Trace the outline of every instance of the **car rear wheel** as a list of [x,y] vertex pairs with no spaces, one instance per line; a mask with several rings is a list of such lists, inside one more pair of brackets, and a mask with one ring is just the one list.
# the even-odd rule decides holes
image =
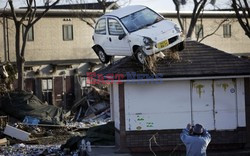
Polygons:
[[138,48],[135,53],[135,56],[137,60],[138,61],[140,62],[138,63],[145,64],[146,59],[146,55],[141,48]]
[[107,54],[103,51],[105,50],[103,50],[100,48],[99,48],[97,53],[98,53],[99,60],[103,63],[104,63],[104,64],[109,62],[110,60],[110,56],[106,55]]

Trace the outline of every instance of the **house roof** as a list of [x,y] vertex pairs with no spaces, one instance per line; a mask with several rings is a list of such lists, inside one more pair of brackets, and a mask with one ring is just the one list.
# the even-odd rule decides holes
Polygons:
[[[56,9],[51,9],[46,13],[45,17],[74,17],[79,18],[76,15],[84,13],[84,15],[84,16],[89,17],[101,17],[99,16],[103,15],[102,10],[88,9],[84,9],[84,12],[80,9],[73,9],[75,7],[71,8],[71,9],[62,9],[64,8]],[[222,19],[229,18],[236,18],[235,12],[231,11],[204,11],[203,14],[203,18],[224,18]],[[166,11],[162,12],[158,12],[165,17],[170,18],[176,18],[176,11]],[[11,10],[8,8],[4,9],[0,9],[0,17],[7,15],[11,16]],[[181,11],[180,13],[181,17],[186,18],[191,18],[192,16],[192,11]],[[25,12],[27,10],[23,9],[25,8],[21,9],[20,8],[15,10],[17,14],[17,16],[22,16]],[[44,10],[45,9],[41,8],[37,10],[37,15],[41,14]],[[109,10],[111,9],[115,9],[116,6],[115,6],[107,10],[107,12],[111,12],[113,10]]]
[[[199,77],[222,76],[237,76],[250,75],[250,60],[248,59],[240,58],[231,54],[221,51],[217,49],[204,44],[193,41],[186,41],[185,45],[185,49],[183,51],[179,52],[180,60],[176,60],[166,57],[158,61],[157,60],[155,74],[161,74],[163,78],[186,78]],[[131,75],[132,72],[136,72],[136,74],[150,74],[149,72],[143,71],[143,67],[132,57],[125,57],[102,69],[95,72],[98,74],[103,74],[104,77],[111,73],[114,74],[124,74],[124,79],[128,78],[127,75],[128,71]]]
[[[99,3],[84,3],[82,4],[66,4],[56,5],[52,8],[55,9],[84,9],[95,10],[99,10],[103,9],[103,6]],[[119,7],[116,2],[106,2],[105,5],[105,7],[107,7],[111,6],[111,9],[115,9],[119,8]],[[40,9],[44,9],[48,6],[38,6],[35,8]],[[28,7],[20,7],[20,9],[25,9]]]

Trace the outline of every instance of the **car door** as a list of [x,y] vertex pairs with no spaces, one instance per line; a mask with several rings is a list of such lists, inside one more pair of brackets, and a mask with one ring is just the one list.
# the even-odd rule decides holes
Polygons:
[[111,53],[108,50],[109,45],[107,44],[109,44],[108,40],[107,25],[106,18],[103,18],[99,19],[95,27],[95,31],[94,34],[93,39],[95,43],[95,45],[99,45],[104,49],[105,53],[109,55]]
[[117,19],[113,18],[109,18],[107,19],[108,25],[108,44],[106,44],[110,46],[107,47],[109,52],[113,55],[122,56],[131,56],[132,52],[131,51],[129,40],[127,35],[121,39],[119,39],[119,35],[122,35],[126,33],[124,30],[124,29],[121,24]]

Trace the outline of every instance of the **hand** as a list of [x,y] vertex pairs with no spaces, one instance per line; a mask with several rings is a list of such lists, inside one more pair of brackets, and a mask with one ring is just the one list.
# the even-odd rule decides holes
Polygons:
[[189,122],[186,127],[186,128],[189,132],[190,130],[192,127],[192,126]]

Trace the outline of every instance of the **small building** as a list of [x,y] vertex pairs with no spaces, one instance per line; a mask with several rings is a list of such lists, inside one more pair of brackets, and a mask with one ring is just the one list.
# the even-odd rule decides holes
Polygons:
[[224,148],[237,149],[246,147],[250,142],[250,60],[237,57],[214,48],[194,41],[187,41],[185,49],[179,53],[179,59],[174,59],[170,57],[166,57],[157,61],[156,66],[155,74],[144,71],[141,65],[131,57],[126,57],[103,69],[101,69],[92,75],[103,81],[94,81],[99,83],[104,81],[111,83],[110,94],[111,92],[111,110],[116,130],[116,144],[122,150],[129,149],[132,151],[141,151],[149,150],[149,141],[151,137],[155,135],[158,145],[152,142],[152,148],[156,148],[160,145],[159,150],[172,150],[181,143],[179,135],[182,129],[186,127],[187,123],[200,123],[212,134],[212,141],[208,148]]

